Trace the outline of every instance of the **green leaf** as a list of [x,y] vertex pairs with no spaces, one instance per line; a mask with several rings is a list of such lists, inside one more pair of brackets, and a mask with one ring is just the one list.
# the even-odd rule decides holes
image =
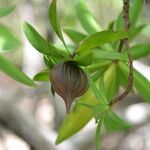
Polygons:
[[119,83],[119,86],[122,87],[127,88],[128,83],[128,79],[120,70],[119,68],[117,71],[117,75]]
[[107,100],[109,101],[113,98],[115,97],[118,92],[119,85],[118,84],[117,70],[117,66],[116,64],[112,64],[106,71],[104,75],[104,83],[108,83],[106,84],[104,84],[105,94],[107,96]]
[[50,80],[49,75],[49,74],[48,70],[44,70],[44,71],[38,73],[34,76],[33,80],[38,81],[43,81],[41,82],[45,81],[46,81],[46,82]]
[[77,15],[80,22],[82,26],[85,30],[86,31],[88,32],[86,33],[92,34],[96,32],[102,31],[101,30],[101,29],[97,22],[95,20],[93,16],[89,10],[86,5],[86,1],[84,0],[74,0],[74,3]]
[[43,57],[45,65],[50,69],[52,68],[55,63],[54,62],[52,58],[46,55],[43,56]]
[[16,48],[20,45],[20,41],[10,32],[8,28],[3,25],[0,24],[0,52],[6,52],[12,50]]
[[135,38],[146,26],[147,25],[140,25],[136,27],[134,27],[131,29],[130,30],[130,40]]
[[99,46],[101,46],[110,42],[112,42],[116,41],[120,39],[123,39],[128,37],[128,33],[125,31],[120,31],[116,32],[110,31],[102,31],[97,33],[96,33],[86,38],[82,43],[77,50],[77,53],[79,53],[83,51],[90,50],[92,48]]
[[99,102],[100,103],[105,104],[105,100],[101,99],[103,98],[103,93],[102,92],[104,91],[99,91],[94,82],[94,81],[87,70],[86,71],[87,76],[90,86],[90,87],[92,90],[96,98]]
[[[134,27],[135,26],[137,22],[141,11],[144,3],[144,0],[130,0],[130,13],[131,27]],[[116,21],[116,26],[117,30],[120,30],[124,28],[123,13],[124,12],[121,12],[118,17]]]
[[96,150],[100,150],[100,137],[101,133],[100,135],[102,124],[102,123],[103,122],[99,121],[96,129],[95,140],[96,146]]
[[52,0],[49,10],[49,20],[53,28],[57,35],[60,39],[66,48],[67,48],[67,47],[64,40],[60,27],[57,16],[57,10],[56,6],[57,0]]
[[[134,70],[134,77],[133,84],[136,88],[137,90],[144,99],[145,101],[150,102],[150,81],[147,79],[140,73],[135,69]],[[121,62],[119,64],[119,70],[123,73],[126,78],[128,78],[129,74],[129,67],[125,64]]]
[[146,44],[142,44],[136,45],[131,47],[131,54],[133,59],[136,59],[150,55],[150,44],[148,43],[144,43]]
[[114,31],[114,29],[115,21],[111,21],[108,25],[107,30],[111,30]]
[[77,31],[73,29],[64,29],[65,33],[69,36],[74,43],[79,44],[83,39],[87,37],[86,35]]
[[130,8],[131,12],[131,16],[130,17],[132,26],[134,26],[137,22],[142,9],[143,8],[144,0],[131,0],[131,5],[130,3],[131,7],[131,10]]
[[80,102],[78,102],[78,104],[88,108],[91,109],[93,109],[94,106],[84,103]]
[[108,104],[107,101],[107,99],[104,88],[104,75],[101,75],[99,79],[99,89],[101,96],[102,100],[106,103],[104,104]]
[[93,50],[94,56],[94,61],[98,62],[99,59],[101,62],[101,59],[113,60],[117,60],[128,61],[128,58],[126,53],[121,53],[114,51],[108,51],[104,50],[106,51],[102,50]]
[[104,60],[106,61],[102,60],[104,61],[100,61],[97,63],[98,62],[91,64],[93,65],[91,65],[87,67],[89,71],[90,72],[94,72],[100,69],[104,69],[108,67],[108,66],[113,62],[109,61]]
[[36,84],[32,81],[34,80],[32,80],[21,71],[14,65],[11,63],[6,59],[2,56],[0,54],[0,70],[4,71],[3,72],[17,81],[18,81],[29,86],[37,87],[36,86]]
[[9,14],[15,9],[15,5],[7,7],[3,8],[0,8],[0,17],[1,17],[5,16]]
[[84,66],[88,66],[92,64],[93,60],[93,53],[90,51],[86,51],[84,52],[83,52],[79,54],[75,55],[74,60],[79,64],[77,65]]
[[95,121],[101,120],[101,119],[105,113],[109,110],[109,106],[105,104],[100,104],[93,106],[93,111],[94,115],[93,113],[95,119],[97,120]]
[[[98,80],[101,75],[106,71],[108,67],[103,67],[105,68],[102,68],[93,72],[90,72],[91,75],[92,73],[92,78],[94,81]],[[88,70],[89,70],[89,69],[88,68]]]
[[105,127],[108,132],[116,131],[120,131],[125,130],[132,127],[132,126],[124,121],[113,112],[112,111],[108,111],[108,112],[105,118],[104,123]]
[[26,22],[24,24],[24,31],[26,35],[27,38],[34,48],[35,48],[40,52],[47,55],[51,55],[57,57],[62,57],[62,53],[61,55],[60,52],[57,48],[47,41],[35,30],[33,26],[32,26]]
[[[93,111],[90,109],[77,104],[74,109],[70,114],[66,116],[60,129],[59,132],[56,142],[57,145],[66,139],[73,135],[80,130],[92,119],[93,115]],[[78,102],[80,102],[88,104],[93,106],[99,103],[98,102],[97,100],[96,100],[94,95],[90,87],[85,94],[79,98]],[[110,75],[106,78],[105,76],[104,85],[108,84],[107,83],[107,80],[112,76],[112,72],[110,72]],[[95,81],[95,85],[98,86],[99,84],[99,80]],[[107,90],[108,89],[110,88],[105,89]],[[106,92],[108,91],[104,91]]]

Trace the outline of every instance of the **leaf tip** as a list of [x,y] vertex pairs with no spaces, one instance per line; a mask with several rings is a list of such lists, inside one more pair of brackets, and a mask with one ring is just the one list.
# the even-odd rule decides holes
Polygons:
[[59,134],[55,142],[55,146],[56,145],[60,144],[63,140],[63,139],[59,137]]

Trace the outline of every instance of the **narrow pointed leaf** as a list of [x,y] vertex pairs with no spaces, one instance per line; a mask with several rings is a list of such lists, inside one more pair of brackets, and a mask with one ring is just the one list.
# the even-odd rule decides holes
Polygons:
[[38,81],[43,81],[41,82],[45,81],[46,81],[46,82],[50,80],[49,75],[49,74],[48,70],[46,70],[41,72],[40,72],[35,75],[33,79],[33,80]]
[[77,53],[91,49],[98,46],[101,46],[110,42],[113,42],[118,40],[123,39],[128,37],[128,33],[125,31],[120,31],[116,32],[110,31],[104,31],[100,32],[93,34],[85,39],[79,47],[77,51]]
[[0,8],[0,17],[3,17],[9,14],[15,9],[15,5],[11,6],[2,8]]
[[128,79],[118,68],[117,73],[117,74],[119,85],[120,87],[124,87],[124,89],[127,88],[128,83]]
[[73,29],[64,29],[65,32],[71,39],[75,44],[79,44],[83,39],[87,37],[86,35]]
[[92,34],[96,32],[102,31],[101,30],[101,28],[100,27],[91,13],[86,5],[86,1],[84,0],[74,0],[75,7],[78,18],[82,26],[85,30],[86,31],[88,32],[86,33]]
[[48,69],[52,69],[52,68],[54,64],[54,62],[52,58],[46,55],[44,55],[43,58],[44,62]]
[[146,27],[145,23],[144,25],[140,25],[136,27],[133,27],[130,31],[130,40],[134,39],[137,35],[140,35],[138,34],[142,32],[141,31]]
[[47,55],[51,55],[59,57],[63,57],[62,56],[57,48],[43,38],[34,28],[34,27],[29,24],[30,23],[25,22],[24,25],[24,31],[26,35],[27,38],[34,48],[35,48],[40,52]]
[[118,60],[127,61],[128,59],[127,54],[125,53],[121,53],[114,51],[109,51],[97,50],[93,50],[94,56],[94,61],[97,61],[97,63],[99,59],[101,62],[101,59],[114,60]]
[[101,92],[103,91],[99,91],[94,82],[94,81],[87,70],[86,69],[87,76],[90,86],[90,87],[92,90],[96,98],[99,102],[100,103],[104,103],[103,98],[102,100]]
[[119,117],[113,112],[112,111],[108,111],[108,112],[105,118],[104,123],[105,127],[108,132],[116,131],[120,131],[125,130],[131,127],[132,127],[131,124],[128,123],[123,120]]
[[137,23],[139,16],[143,7],[144,1],[145,0],[131,0],[131,5],[130,3],[131,7],[131,16],[130,17],[132,25],[133,26]]
[[109,109],[109,106],[105,104],[99,104],[94,106],[93,107],[93,111],[94,115],[93,113],[95,120],[96,118],[96,121],[100,120],[103,116]]
[[94,72],[98,70],[101,70],[102,68],[102,70],[108,67],[112,62],[110,61],[105,61],[107,60],[103,61],[105,60],[97,62],[96,62],[91,65],[87,67],[89,71],[90,72]]
[[78,104],[88,108],[91,109],[93,109],[94,106],[84,103],[80,102],[78,102]]
[[115,31],[114,30],[115,21],[111,21],[108,25],[107,30]]
[[[139,93],[144,99],[145,101],[150,102],[150,81],[147,79],[140,73],[135,69],[134,70],[134,77],[133,84],[136,88]],[[119,70],[123,73],[126,78],[128,78],[129,74],[129,67],[125,64],[121,62],[119,64]]]
[[100,150],[100,138],[102,125],[101,119],[98,123],[96,130],[95,140],[96,146],[96,150]]
[[150,44],[148,43],[144,43],[146,44],[142,44],[136,45],[131,47],[131,54],[133,59],[136,59],[148,56],[149,54],[150,56]]
[[93,53],[90,51],[86,51],[84,52],[83,52],[79,54],[76,55],[74,59],[78,64],[78,65],[83,66],[88,66],[92,64],[93,60]]
[[49,20],[55,32],[62,42],[66,48],[67,48],[67,47],[64,40],[60,27],[57,16],[57,10],[56,6],[57,4],[57,0],[52,0],[49,10]]
[[117,66],[116,64],[112,64],[106,71],[104,75],[104,83],[108,83],[106,84],[104,84],[105,94],[107,96],[107,100],[109,101],[113,98],[115,97],[118,92],[119,87],[118,83],[117,72]]
[[101,97],[106,104],[107,104],[107,97],[105,93],[104,84],[104,75],[101,75],[99,79],[99,92],[101,93]]
[[0,54],[0,70],[2,71],[9,76],[17,81],[18,81],[29,86],[37,87],[36,86],[36,84],[32,81],[34,80],[32,80],[26,75],[21,71],[14,65],[11,63],[6,59],[2,56]]
[[8,28],[3,25],[0,24],[0,52],[6,52],[12,50],[16,48],[20,45],[20,41],[10,32]]

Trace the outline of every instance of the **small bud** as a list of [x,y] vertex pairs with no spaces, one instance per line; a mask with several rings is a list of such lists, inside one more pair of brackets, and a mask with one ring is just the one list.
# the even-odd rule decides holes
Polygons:
[[88,82],[87,77],[83,70],[71,61],[67,61],[69,62],[66,62],[54,65],[53,69],[52,69],[50,77],[51,79],[51,84],[54,89],[56,93],[62,97],[65,103],[66,107],[67,114],[68,113],[70,112],[70,108],[72,103],[75,99],[76,98],[82,95],[86,92],[88,86]]

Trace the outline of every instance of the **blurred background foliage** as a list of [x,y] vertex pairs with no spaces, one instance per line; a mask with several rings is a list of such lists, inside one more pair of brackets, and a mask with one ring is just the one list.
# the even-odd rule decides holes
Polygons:
[[[43,146],[48,150],[92,150],[94,149],[94,133],[95,129],[93,120],[79,133],[59,146],[55,146],[54,143],[58,130],[65,115],[63,102],[58,100],[61,98],[59,96],[55,102],[50,93],[50,88],[49,83],[40,83],[40,87],[36,89],[28,88],[16,82],[0,71],[0,146],[0,150],[43,150]],[[53,31],[49,26],[48,16],[49,0],[0,0],[0,7],[9,6],[15,4],[16,6],[15,10],[8,16],[0,19],[0,24],[6,25],[9,30],[19,39],[20,43],[19,47],[14,51],[3,53],[7,58],[21,69],[32,78],[37,72],[44,68],[44,64],[41,55],[36,51],[32,47],[27,41],[23,32],[23,25],[24,21],[28,21],[44,36],[48,39],[59,44],[61,43],[56,36]],[[129,95],[129,96],[122,103],[117,105],[118,113],[124,117],[127,120],[135,124],[135,128],[125,132],[109,134],[109,135],[104,134],[101,141],[102,150],[150,150],[150,125],[149,121],[150,111],[150,105],[143,103],[142,99],[138,94]],[[109,23],[117,17],[122,8],[122,1],[118,0],[86,0],[89,8],[103,29],[107,29]],[[79,23],[73,5],[73,0],[58,0],[58,11],[60,22],[62,28],[71,27],[84,32]],[[139,24],[146,24],[146,27],[133,43],[150,42],[150,15],[149,11],[150,7],[150,0],[146,0],[139,22]],[[135,67],[139,70],[150,80],[150,56],[148,56],[135,63]],[[69,39],[66,35],[65,39]],[[38,140],[42,141],[39,144]],[[7,120],[4,123],[3,120]]]

